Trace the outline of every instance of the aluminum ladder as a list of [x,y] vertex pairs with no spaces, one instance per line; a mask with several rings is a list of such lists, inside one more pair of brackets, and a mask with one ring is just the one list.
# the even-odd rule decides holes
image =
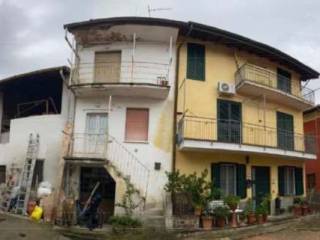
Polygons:
[[20,188],[16,204],[16,208],[15,210],[17,214],[21,214],[25,215],[27,209],[28,203],[30,196],[31,188],[34,172],[36,161],[38,157],[39,151],[39,135],[37,134],[35,138],[34,138],[32,134],[30,134],[29,139],[26,157],[26,159],[20,180],[19,184]]

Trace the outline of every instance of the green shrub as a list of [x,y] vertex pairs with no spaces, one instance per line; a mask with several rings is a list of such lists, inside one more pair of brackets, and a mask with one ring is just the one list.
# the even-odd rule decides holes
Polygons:
[[226,196],[224,199],[224,203],[230,207],[232,209],[236,209],[240,201],[240,197],[232,195],[228,195],[230,196]]
[[110,217],[109,222],[111,224],[114,226],[116,226],[129,227],[134,228],[142,226],[142,224],[140,220],[127,215],[123,215],[125,216],[114,216]]
[[220,207],[216,207],[213,211],[214,216],[219,219],[227,217],[230,215],[230,212],[229,208],[228,208],[224,206],[218,206]]

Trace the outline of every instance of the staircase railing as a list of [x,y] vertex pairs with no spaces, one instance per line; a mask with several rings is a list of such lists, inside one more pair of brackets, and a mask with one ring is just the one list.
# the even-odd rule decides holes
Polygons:
[[147,166],[140,161],[128,148],[121,143],[114,137],[108,134],[75,133],[74,132],[72,139],[72,146],[70,151],[70,155],[74,157],[89,158],[93,158],[105,159],[111,163],[123,177],[129,178],[130,181],[140,193],[140,195],[146,198],[148,187],[149,181],[150,171]]

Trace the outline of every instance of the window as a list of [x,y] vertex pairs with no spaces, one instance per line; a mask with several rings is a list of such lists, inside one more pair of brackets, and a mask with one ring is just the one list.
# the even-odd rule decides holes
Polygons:
[[6,183],[6,167],[7,166],[4,165],[0,166],[0,183]]
[[315,188],[316,184],[316,174],[314,173],[310,174],[307,174],[307,186],[308,190],[311,190]]
[[240,143],[241,141],[240,136],[241,138],[241,103],[230,101],[218,99],[218,141],[223,142],[236,143]]
[[224,164],[220,166],[220,186],[222,191],[225,196],[232,195],[236,195],[236,170],[235,165],[228,164]]
[[148,141],[148,135],[149,115],[149,110],[147,109],[138,109],[128,108],[126,114],[126,125],[125,136],[125,140],[131,142],[144,142]]
[[284,170],[284,184],[285,182],[284,190],[284,194],[287,195],[295,195],[295,169],[292,167],[286,167]]
[[[108,123],[108,117],[107,113],[89,113],[87,114],[86,125],[86,133],[83,144],[83,149],[78,149],[86,153],[95,154],[99,154],[103,153],[106,148],[107,143]],[[80,143],[79,141],[78,139],[78,143]]]
[[187,77],[188,79],[199,80],[205,80],[205,46],[200,44],[188,43],[187,48]]
[[120,80],[121,58],[121,52],[96,52],[95,55],[95,67],[94,71],[95,77],[94,82],[103,83],[112,83],[119,82]]
[[213,163],[211,167],[211,176],[214,186],[222,190],[223,195],[236,195],[242,198],[246,198],[246,190],[247,192],[246,183],[246,167],[244,164],[222,163]]
[[277,135],[278,147],[282,149],[289,150],[294,150],[294,129],[293,116],[285,113],[279,112],[277,112]]
[[278,168],[278,178],[279,194],[280,196],[284,196],[289,195],[289,196],[296,195],[303,195],[304,193],[303,178],[303,168],[287,166],[282,166]]
[[34,169],[34,173],[32,181],[32,187],[33,189],[37,189],[39,184],[43,181],[43,172],[44,164],[44,160],[41,160],[37,159],[36,162]]
[[291,74],[287,71],[280,68],[278,68],[277,71],[277,88],[287,93],[291,93]]

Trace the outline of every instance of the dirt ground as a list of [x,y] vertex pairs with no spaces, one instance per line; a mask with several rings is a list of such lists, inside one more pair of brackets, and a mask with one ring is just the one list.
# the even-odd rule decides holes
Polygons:
[[320,216],[317,217],[310,220],[305,220],[295,225],[295,224],[289,227],[284,230],[277,232],[254,237],[250,238],[247,239],[252,240],[292,240],[315,240],[319,239],[320,240]]
[[69,238],[64,237],[57,233],[58,232],[53,231],[52,226],[44,224],[40,224],[27,220],[0,214],[0,240],[17,240],[21,239],[26,240],[37,240],[35,239],[42,240],[42,239],[49,240],[69,240]]
[[[29,240],[41,239],[50,240],[88,240],[88,237],[81,234],[77,236],[68,235],[70,238],[63,236],[53,229],[53,226],[44,224],[35,223],[28,220],[0,214],[0,240],[20,240],[18,239]],[[320,239],[320,216],[309,219],[305,219],[298,222],[288,222],[288,227],[282,228],[283,230],[278,231],[249,238],[242,234],[234,233],[222,238],[227,240],[236,239],[263,240],[307,240]],[[107,234],[93,239],[124,240],[150,240],[148,239],[157,240],[182,240],[182,238],[174,235],[176,234],[156,231],[145,230],[141,231],[133,232],[125,234]],[[185,239],[197,240],[210,239],[219,239],[212,236],[191,235]],[[257,230],[252,229],[250,234]]]

